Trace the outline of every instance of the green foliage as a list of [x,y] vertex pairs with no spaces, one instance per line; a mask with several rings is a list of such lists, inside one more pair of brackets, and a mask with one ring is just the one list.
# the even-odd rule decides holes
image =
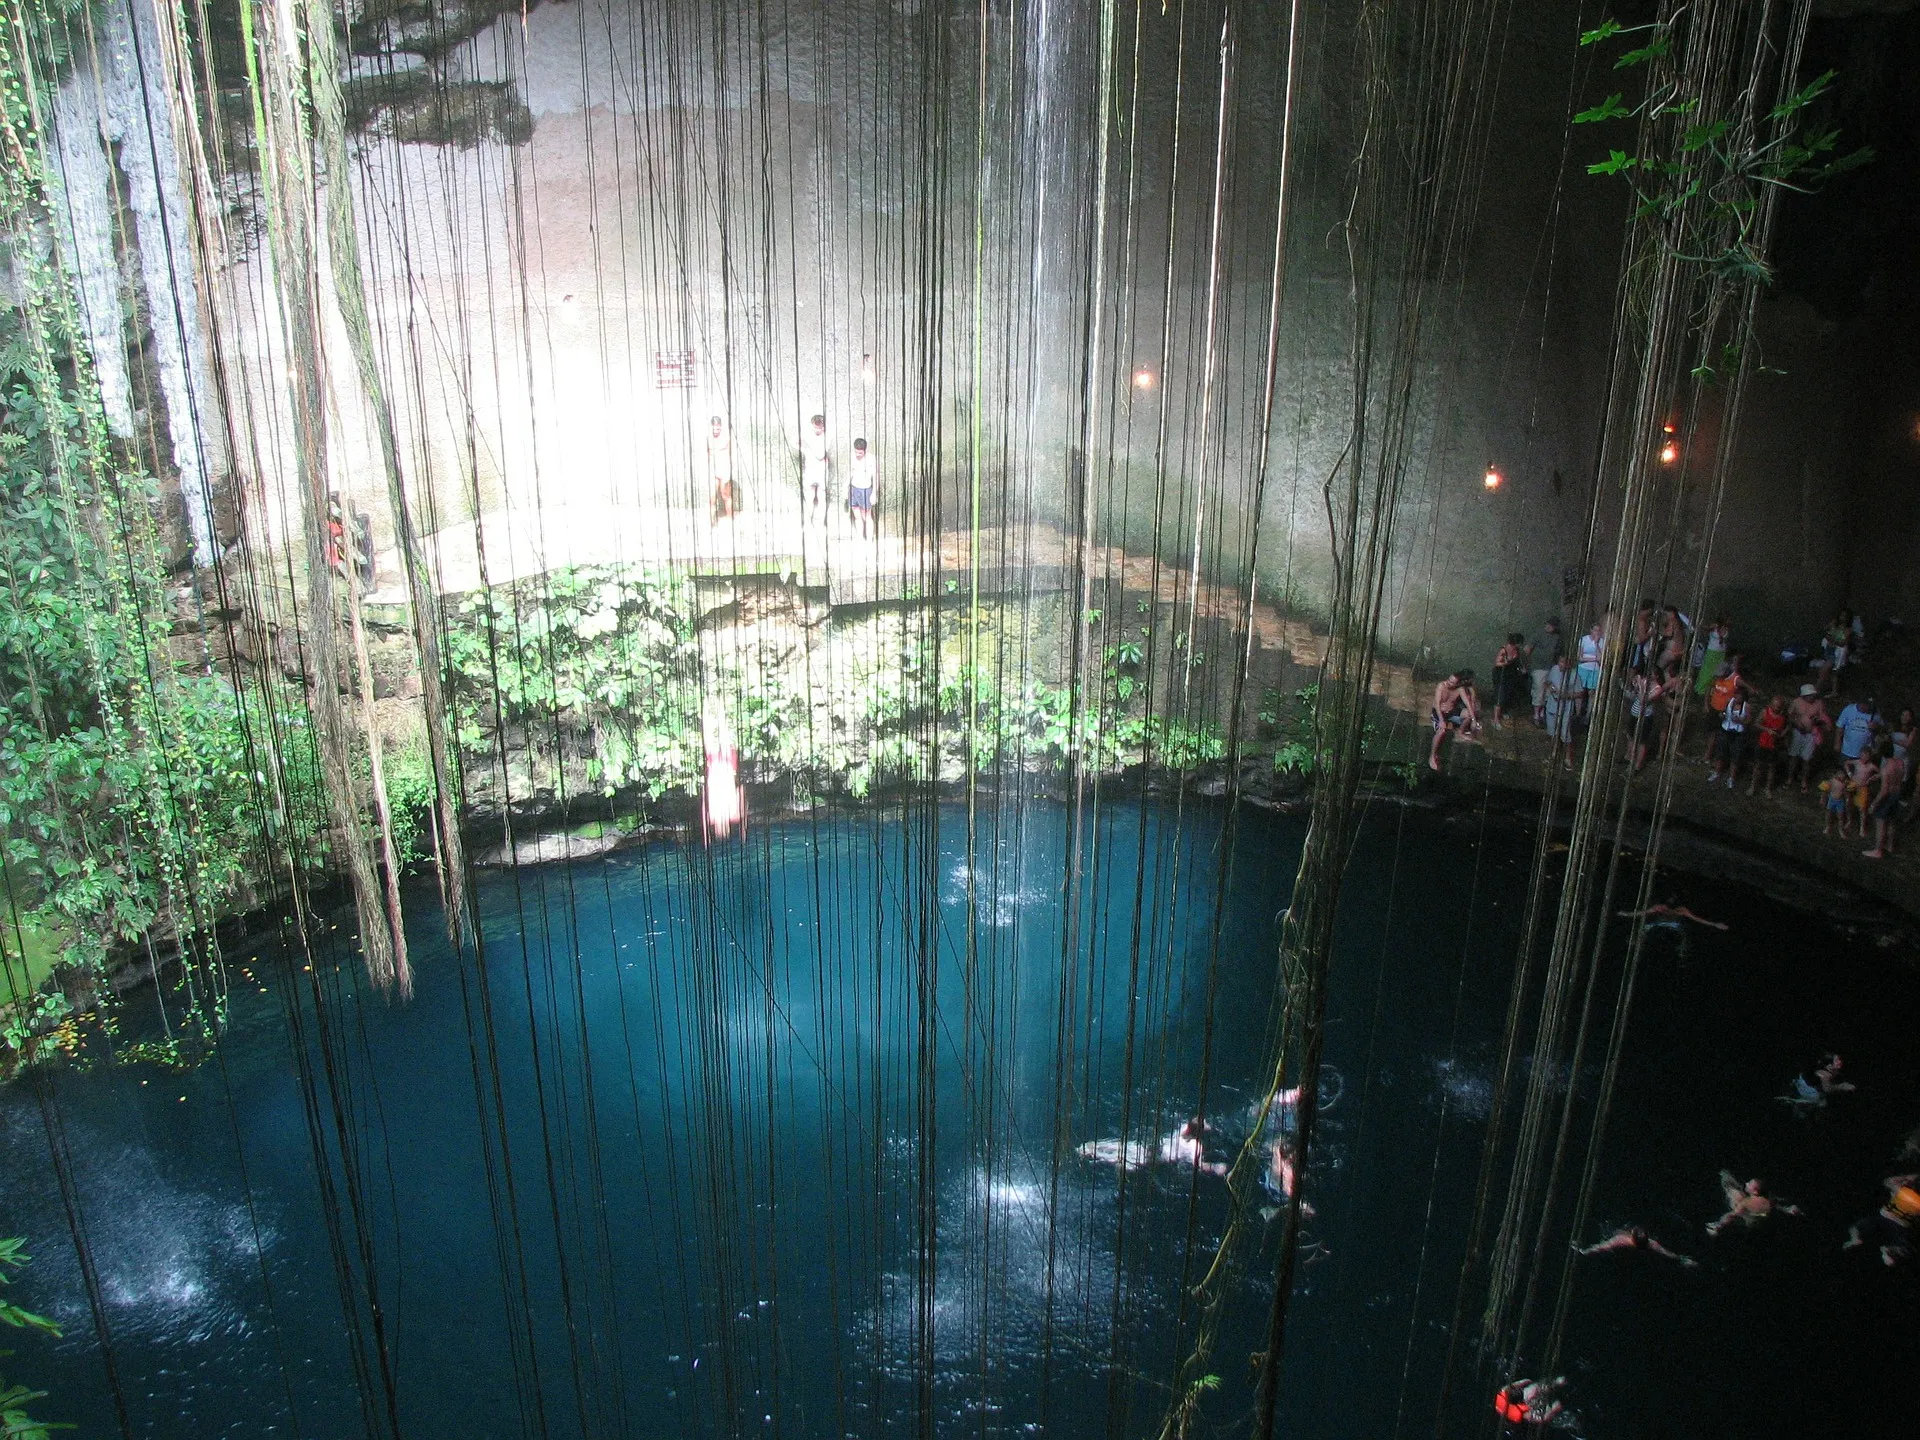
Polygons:
[[[48,332],[17,311],[0,312],[0,743],[0,835],[16,894],[30,923],[62,937],[62,962],[96,967],[116,944],[137,940],[164,916],[183,937],[207,932],[230,900],[253,894],[268,877],[267,840],[300,840],[300,853],[312,859],[317,770],[310,762],[303,706],[288,694],[242,698],[219,676],[178,674],[165,648],[164,576],[147,516],[156,494],[152,480],[133,466],[106,464],[83,386]],[[290,762],[287,791],[270,781],[269,732],[283,736]]]
[[[58,1338],[61,1333],[59,1326],[47,1318],[25,1310],[0,1296],[0,1322],[16,1329],[30,1329]],[[18,1237],[0,1238],[0,1288],[10,1287],[14,1280],[8,1272],[21,1270],[32,1258],[22,1250],[26,1240]]]
[[[45,1392],[31,1390],[23,1385],[9,1383],[0,1376],[0,1440],[45,1440],[52,1430],[73,1428],[68,1425],[39,1421],[28,1414],[26,1407],[45,1397]],[[45,1317],[17,1306],[0,1295],[0,1323],[18,1330],[31,1330],[57,1339],[62,1333],[58,1325]],[[24,1238],[0,1238],[0,1289],[13,1284],[10,1272],[23,1268],[31,1259],[23,1250]],[[0,1351],[0,1359],[11,1355],[11,1351]]]
[[[1668,249],[1726,283],[1771,283],[1772,269],[1755,242],[1761,195],[1770,187],[1805,191],[1872,160],[1866,147],[1840,153],[1838,127],[1812,121],[1809,110],[1831,85],[1835,72],[1828,71],[1765,110],[1765,125],[1751,124],[1749,96],[1735,91],[1727,101],[1729,114],[1703,114],[1703,95],[1684,92],[1688,72],[1676,55],[1684,32],[1679,19],[1628,29],[1610,18],[1580,37],[1581,46],[1599,45],[1629,34],[1645,40],[1616,57],[1615,70],[1645,69],[1646,91],[1638,103],[1628,106],[1621,91],[1574,115],[1574,124],[1598,124],[1627,119],[1653,121],[1653,149],[1644,154],[1611,148],[1606,159],[1587,165],[1590,174],[1627,177],[1637,199],[1636,219],[1657,221]],[[1695,369],[1696,378],[1714,379],[1713,366]]]
[[536,581],[472,595],[449,616],[445,656],[454,681],[450,697],[458,742],[483,765],[494,758],[489,733],[498,724],[524,735],[530,725],[558,725],[593,737],[592,775],[606,793],[637,783],[654,799],[673,790],[695,793],[701,772],[698,653],[693,633],[693,598],[688,581],[666,572],[608,567],[582,567],[551,572]]
[[383,776],[388,803],[393,844],[402,870],[413,870],[432,857],[431,826],[437,792],[429,750],[423,737],[382,756]]

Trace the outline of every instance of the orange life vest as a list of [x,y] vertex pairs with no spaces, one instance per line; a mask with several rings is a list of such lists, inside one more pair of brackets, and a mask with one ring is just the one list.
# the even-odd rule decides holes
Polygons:
[[1730,674],[1714,680],[1709,691],[1709,704],[1715,712],[1724,712],[1741,680],[1736,675]]
[[1509,1396],[1504,1387],[1495,1395],[1494,1406],[1497,1415],[1505,1422],[1512,1425],[1523,1424],[1528,1414],[1528,1408],[1525,1403]]

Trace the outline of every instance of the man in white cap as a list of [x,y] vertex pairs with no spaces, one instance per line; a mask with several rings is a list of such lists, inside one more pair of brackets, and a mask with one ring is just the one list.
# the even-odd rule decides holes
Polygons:
[[1797,778],[1802,794],[1808,791],[1813,761],[1832,722],[1814,684],[1803,684],[1790,708],[1791,732],[1788,745],[1789,763],[1787,783],[1791,784]]

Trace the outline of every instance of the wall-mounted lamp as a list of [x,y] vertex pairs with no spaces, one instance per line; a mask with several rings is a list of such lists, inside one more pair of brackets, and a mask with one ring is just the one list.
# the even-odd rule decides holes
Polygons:
[[1156,384],[1156,377],[1153,371],[1145,367],[1139,367],[1132,374],[1132,384],[1135,389],[1141,391],[1148,391],[1154,388]]
[[1486,469],[1483,479],[1484,488],[1489,492],[1497,491],[1501,486],[1503,478],[1497,468],[1490,464]]
[[1659,458],[1662,464],[1671,465],[1677,462],[1680,452],[1676,443],[1669,441],[1660,449]]

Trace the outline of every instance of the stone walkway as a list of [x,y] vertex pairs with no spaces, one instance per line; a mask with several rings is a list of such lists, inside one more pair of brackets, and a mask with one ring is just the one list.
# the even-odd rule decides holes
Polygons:
[[[1692,716],[1677,765],[1669,814],[1672,819],[1723,836],[1740,846],[1766,851],[1840,880],[1912,914],[1920,916],[1920,826],[1899,837],[1897,854],[1879,861],[1863,858],[1872,841],[1821,835],[1824,815],[1821,795],[1777,784],[1774,793],[1747,794],[1748,775],[1743,771],[1736,790],[1706,783],[1707,768],[1702,761],[1707,730],[1701,717]],[[1505,730],[1485,729],[1481,744],[1451,745],[1444,763],[1455,782],[1486,782],[1541,793],[1548,780],[1549,743],[1544,733],[1528,723],[1509,723]],[[1632,792],[1636,806],[1651,807],[1657,781],[1651,766],[1633,781]],[[1815,783],[1831,772],[1836,762],[1830,750],[1820,758]],[[1571,798],[1574,777],[1562,771],[1558,778]]]
[[[453,595],[481,587],[480,545],[484,542],[487,579],[499,586],[559,568],[607,564],[684,565],[696,574],[715,576],[779,575],[825,591],[834,605],[910,600],[931,592],[931,577],[966,588],[974,554],[967,531],[946,532],[934,540],[881,533],[877,541],[862,540],[837,507],[825,528],[804,526],[794,514],[751,512],[713,524],[704,512],[569,504],[532,511],[503,511],[442,529],[427,540],[440,591]],[[1705,784],[1704,725],[1695,717],[1683,749],[1670,814],[1687,824],[1784,857],[1920,915],[1920,826],[1905,838],[1907,848],[1882,862],[1863,858],[1869,841],[1823,837],[1819,796],[1781,788],[1770,796]],[[1246,602],[1240,588],[1202,582],[1196,592],[1188,570],[1111,547],[1080,547],[1058,528],[1036,522],[1014,530],[981,532],[979,577],[981,593],[1061,592],[1083,562],[1099,586],[1155,595],[1164,603],[1194,604],[1199,618],[1238,622]],[[1541,792],[1548,780],[1546,737],[1527,722],[1485,731],[1482,743],[1449,746],[1448,773],[1458,781]],[[1254,639],[1262,652],[1285,652],[1295,665],[1312,671],[1324,660],[1326,639],[1305,620],[1261,602],[1254,607]],[[1423,715],[1430,681],[1416,679],[1410,666],[1383,661],[1377,665],[1372,692],[1395,712]],[[382,588],[370,600],[405,603],[394,556],[381,555]],[[1636,804],[1651,805],[1656,781],[1649,771],[1632,783]]]

